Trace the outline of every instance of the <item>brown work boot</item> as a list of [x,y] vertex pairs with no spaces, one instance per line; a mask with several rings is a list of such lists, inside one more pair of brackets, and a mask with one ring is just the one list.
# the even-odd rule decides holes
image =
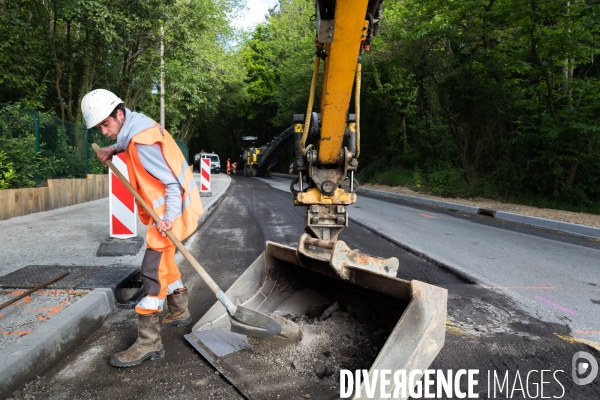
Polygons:
[[138,315],[138,337],[135,343],[125,351],[114,354],[110,359],[111,365],[118,367],[129,367],[139,365],[146,359],[155,360],[163,357],[165,353],[162,344],[160,334],[162,318],[160,312],[144,315]]
[[167,295],[168,314],[163,318],[162,329],[172,326],[181,327],[191,325],[192,319],[188,309],[188,292],[186,288],[174,290],[173,294]]

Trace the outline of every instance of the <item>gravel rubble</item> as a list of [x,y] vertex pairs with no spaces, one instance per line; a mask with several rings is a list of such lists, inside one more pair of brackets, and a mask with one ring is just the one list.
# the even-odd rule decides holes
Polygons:
[[251,357],[258,357],[264,360],[269,367],[279,370],[284,369],[299,378],[309,379],[315,381],[325,381],[335,387],[339,382],[339,369],[369,369],[391,332],[391,329],[382,328],[382,322],[370,312],[359,305],[348,305],[346,312],[342,310],[338,303],[333,303],[320,317],[312,317],[305,315],[295,320],[302,332],[302,338],[299,343],[285,345],[280,343],[253,338],[249,338],[252,350]]
[[[67,308],[89,292],[86,290],[53,290],[43,289],[35,292],[0,310],[0,350],[4,349],[13,344],[19,341],[19,339],[29,334],[49,320],[59,314],[59,312]],[[0,304],[9,301],[22,294],[29,289],[0,289]]]

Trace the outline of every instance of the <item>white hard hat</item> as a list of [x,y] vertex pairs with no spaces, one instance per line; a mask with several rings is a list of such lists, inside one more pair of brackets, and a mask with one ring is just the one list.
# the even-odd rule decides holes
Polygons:
[[97,89],[90,92],[84,96],[81,102],[82,113],[88,129],[93,128],[101,122],[111,114],[115,107],[124,102],[113,93],[104,89]]

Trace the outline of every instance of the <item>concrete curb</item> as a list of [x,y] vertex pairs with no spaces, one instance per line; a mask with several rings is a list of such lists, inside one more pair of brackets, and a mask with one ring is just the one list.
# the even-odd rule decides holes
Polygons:
[[[97,288],[58,314],[44,325],[25,337],[15,344],[0,351],[0,398],[11,397],[12,393],[31,380],[47,371],[63,357],[66,351],[80,343],[91,333],[100,328],[106,317],[115,309],[116,301],[113,291],[109,288]],[[198,221],[199,228],[221,203],[231,187],[231,177],[227,187],[215,197],[213,202],[207,206]]]
[[497,219],[520,223],[541,228],[563,232],[579,236],[594,238],[600,238],[600,228],[554,220],[536,217],[527,216],[501,211],[495,211],[495,218]]
[[111,288],[99,288],[90,292],[72,305],[65,309],[57,316],[50,320],[43,326],[23,338],[14,345],[0,351],[0,398],[10,397],[13,391],[47,370],[63,357],[65,352],[79,343],[93,331],[99,328],[105,319],[115,308],[115,298]]
[[[448,202],[435,200],[413,196],[362,188],[359,187],[357,192],[366,194],[371,196],[398,200],[437,207],[445,209],[473,214],[480,214],[487,215],[499,220],[513,222],[540,228],[562,232],[578,236],[600,239],[600,228],[541,218],[528,216],[501,211],[492,210]],[[278,177],[293,179],[296,175],[292,175],[277,173],[272,174]]]

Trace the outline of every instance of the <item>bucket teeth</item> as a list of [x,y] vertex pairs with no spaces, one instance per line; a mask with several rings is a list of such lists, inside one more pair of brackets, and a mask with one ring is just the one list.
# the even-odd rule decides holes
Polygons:
[[339,240],[334,242],[330,242],[312,238],[307,234],[303,234],[300,239],[298,248],[298,252],[306,257],[322,261],[328,261],[339,277],[346,280],[350,279],[351,272],[348,267],[360,268],[365,270],[395,278],[399,267],[399,260],[394,257],[386,259],[367,255],[357,250],[353,250],[348,247],[345,242]]

